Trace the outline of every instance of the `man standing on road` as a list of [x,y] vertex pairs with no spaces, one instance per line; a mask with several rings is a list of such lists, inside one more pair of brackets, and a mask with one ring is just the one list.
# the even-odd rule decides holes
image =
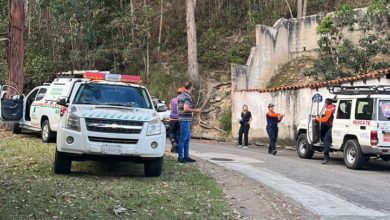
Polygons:
[[276,147],[276,143],[278,135],[278,123],[283,119],[284,115],[279,113],[274,112],[274,103],[273,105],[272,103],[268,105],[268,111],[266,115],[267,125],[266,129],[270,140],[268,151],[269,155],[270,154],[276,155],[277,152]]
[[192,83],[187,81],[184,86],[185,91],[181,93],[178,97],[178,119],[180,123],[180,137],[178,149],[178,162],[182,163],[191,162],[196,162],[189,157],[189,147],[191,135],[191,124],[193,113],[199,113],[202,111],[199,109],[192,109],[192,99],[191,94],[193,90]]
[[178,96],[185,90],[184,87],[180,87],[177,92],[177,96],[170,101],[169,109],[171,110],[169,124],[169,138],[171,142],[172,147],[171,150],[172,153],[177,153],[178,151],[178,146],[180,135],[180,124],[178,120],[178,108],[177,110],[178,102]]
[[329,152],[330,150],[330,146],[332,143],[332,130],[333,120],[335,109],[335,105],[332,104],[332,100],[328,98],[325,101],[326,106],[325,115],[322,117],[316,117],[316,120],[322,124],[321,129],[327,130],[323,138],[324,148],[323,152],[324,154],[324,159],[322,163],[323,164],[327,164],[330,160]]

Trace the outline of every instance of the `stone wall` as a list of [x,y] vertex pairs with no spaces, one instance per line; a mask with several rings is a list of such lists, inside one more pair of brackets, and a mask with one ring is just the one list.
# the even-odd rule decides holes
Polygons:
[[[319,39],[319,35],[315,32],[325,14],[318,14],[301,18],[289,19],[281,19],[276,22],[273,27],[261,25],[256,25],[256,45],[251,50],[250,55],[246,64],[247,68],[247,73],[238,75],[237,76],[232,75],[232,81],[239,86],[238,89],[253,89],[264,88],[268,82],[279,70],[282,66],[292,59],[304,55],[316,55],[319,48],[317,43]],[[360,33],[358,32],[348,33],[348,38],[354,42],[358,41]],[[236,72],[235,68],[244,69],[241,67],[233,65],[232,68],[232,72]],[[363,9],[357,9],[363,14],[367,10]],[[246,84],[240,83],[244,81],[248,83]],[[240,78],[245,76],[245,79]],[[240,87],[245,85],[247,87]]]
[[[234,139],[238,136],[240,113],[241,113],[243,104],[248,104],[249,109],[252,113],[253,119],[249,133],[250,141],[251,143],[255,140],[268,141],[268,136],[265,129],[266,125],[266,113],[268,109],[267,107],[269,103],[275,104],[275,111],[285,114],[285,117],[279,125],[279,144],[294,144],[295,141],[296,129],[300,121],[307,118],[310,113],[310,109],[312,104],[311,99],[312,97],[317,91],[316,89],[304,88],[303,89],[293,90],[288,90],[269,93],[260,93],[256,91],[250,92],[232,92],[232,132]],[[380,78],[369,79],[365,82],[363,81],[357,81],[352,84],[355,85],[390,85],[390,80],[384,76]],[[329,97],[332,98],[335,96],[330,94],[326,88],[319,88],[318,92],[325,98]],[[349,82],[342,85],[351,85]],[[322,108],[323,104],[322,102],[319,107]]]

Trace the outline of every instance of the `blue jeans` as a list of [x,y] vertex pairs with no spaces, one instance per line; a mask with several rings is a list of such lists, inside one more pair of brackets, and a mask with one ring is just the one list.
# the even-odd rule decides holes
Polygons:
[[[180,124],[180,138],[178,148],[178,159],[180,160],[184,158],[188,159],[189,157],[189,147],[191,135],[191,122],[189,121],[181,121]],[[184,154],[183,156],[183,152],[184,150]]]

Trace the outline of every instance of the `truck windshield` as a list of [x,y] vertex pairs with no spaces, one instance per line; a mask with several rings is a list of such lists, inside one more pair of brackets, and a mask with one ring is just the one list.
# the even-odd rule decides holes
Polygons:
[[106,105],[119,106],[141,108],[152,109],[153,107],[150,100],[148,95],[145,89],[137,87],[120,85],[100,84],[94,84],[85,84],[81,85],[75,97],[74,104]]
[[378,116],[380,121],[390,121],[390,100],[381,100],[379,101],[379,105]]

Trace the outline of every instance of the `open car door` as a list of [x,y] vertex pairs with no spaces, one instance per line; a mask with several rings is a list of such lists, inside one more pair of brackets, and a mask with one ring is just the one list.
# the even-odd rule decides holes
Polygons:
[[24,98],[23,94],[18,91],[15,87],[7,85],[2,85],[0,88],[0,118],[2,121],[11,122],[17,122],[21,120],[23,116],[23,106],[24,102],[23,98]]

